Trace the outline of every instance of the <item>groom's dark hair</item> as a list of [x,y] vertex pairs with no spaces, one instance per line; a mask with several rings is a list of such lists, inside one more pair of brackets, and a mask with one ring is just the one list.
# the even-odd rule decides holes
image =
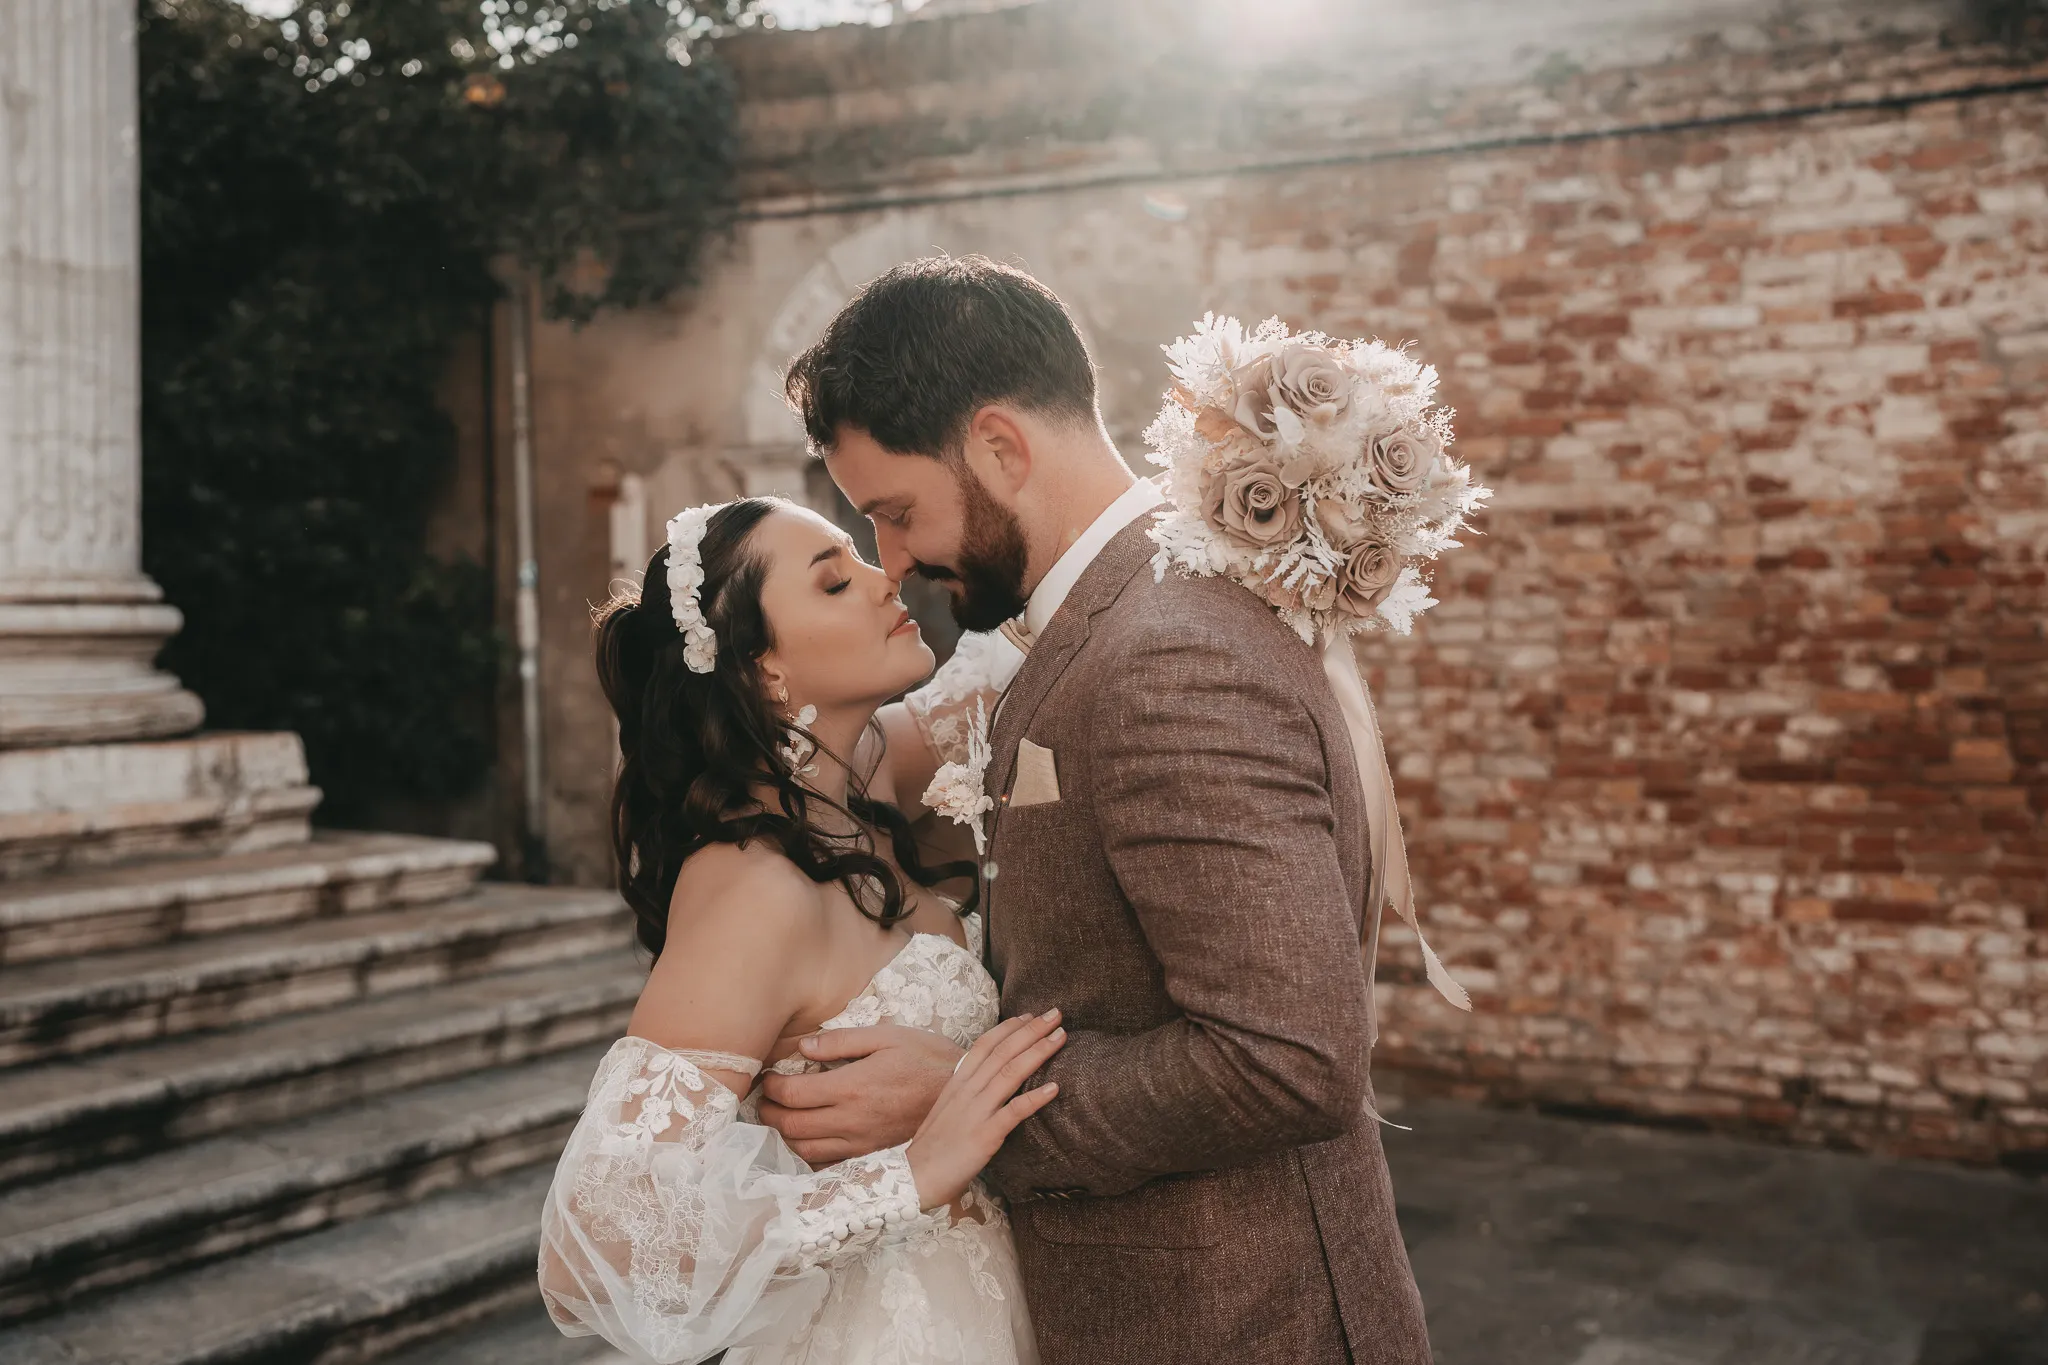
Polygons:
[[857,427],[891,452],[948,458],[958,453],[974,412],[990,402],[1004,402],[1087,425],[1096,421],[1096,375],[1091,357],[1072,318],[1055,294],[1025,272],[978,255],[925,257],[894,267],[861,288],[832,321],[822,338],[793,361],[784,381],[787,399],[804,424],[814,454],[829,452],[843,426]]

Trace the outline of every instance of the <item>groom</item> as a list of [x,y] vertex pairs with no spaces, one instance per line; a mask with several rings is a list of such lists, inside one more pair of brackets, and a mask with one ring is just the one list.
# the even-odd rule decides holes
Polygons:
[[[1423,1365],[1430,1351],[1376,1126],[1367,1109],[1371,997],[1359,947],[1368,927],[1365,813],[1348,735],[1317,657],[1259,600],[1227,578],[1154,577],[1146,528],[1159,494],[1132,476],[1103,430],[1090,355],[1059,299],[1024,273],[972,256],[915,260],[868,284],[790,370],[787,392],[840,489],[875,526],[883,568],[943,583],[962,626],[989,630],[1020,616],[1029,654],[994,715],[987,789],[997,802],[983,874],[990,952],[1005,1015],[1061,1007],[1070,1039],[1046,1071],[1060,1097],[1016,1131],[986,1173],[1010,1204],[1029,1304],[1046,1364]],[[809,1077],[770,1077],[765,1115],[808,1160],[828,1161],[902,1142],[917,1128],[959,1053],[936,1034],[881,1028],[838,1031],[807,1047],[810,1057],[847,1064]]]

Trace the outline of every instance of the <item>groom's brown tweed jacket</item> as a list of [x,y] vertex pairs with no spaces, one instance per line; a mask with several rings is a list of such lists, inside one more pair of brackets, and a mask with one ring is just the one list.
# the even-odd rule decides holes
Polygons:
[[1371,997],[1361,958],[1367,881],[1364,810],[1350,742],[1316,654],[1246,590],[1226,580],[1153,575],[1147,517],[1121,532],[1087,569],[1031,651],[997,713],[987,782],[999,804],[1011,792],[1020,738],[1053,750],[1060,799],[996,811],[984,890],[991,958],[1006,1015],[1062,1008],[1070,1039],[1048,1069],[1061,1095],[1013,1135],[988,1171],[1010,1200],[1027,1295],[1045,1365],[1421,1365],[1431,1359],[1422,1308],[1401,1237],[1378,1129],[1367,1113]]

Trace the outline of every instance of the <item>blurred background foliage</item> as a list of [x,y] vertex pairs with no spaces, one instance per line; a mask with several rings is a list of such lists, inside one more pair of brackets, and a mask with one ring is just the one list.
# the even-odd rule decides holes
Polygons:
[[143,204],[145,566],[188,619],[163,662],[206,700],[211,728],[291,729],[303,735],[327,822],[349,824],[381,801],[454,799],[476,789],[494,758],[495,697],[504,657],[483,567],[435,560],[424,546],[428,514],[455,465],[455,428],[437,401],[457,341],[485,327],[502,260],[529,270],[551,315],[574,318],[659,299],[689,282],[703,245],[729,214],[735,146],[733,94],[710,49],[718,32],[752,20],[748,0],[689,5],[680,0],[354,0],[253,12],[227,0],[142,0],[139,18]]

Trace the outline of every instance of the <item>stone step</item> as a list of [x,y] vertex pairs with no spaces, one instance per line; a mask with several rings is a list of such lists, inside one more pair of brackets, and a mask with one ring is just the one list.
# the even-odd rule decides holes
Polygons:
[[267,1125],[14,1192],[0,1205],[0,1323],[49,1310],[91,1292],[143,1280],[316,1229],[410,1204],[428,1195],[537,1162],[555,1162],[580,1112],[603,1046],[592,1045],[533,1062],[465,1076],[291,1122]]
[[475,977],[495,971],[588,955],[625,941],[631,917],[615,893],[487,884],[468,897],[438,905],[308,922],[255,932],[189,940],[121,952],[0,968],[0,1068],[19,1065],[344,1003],[350,1000]]
[[354,1002],[334,1009],[0,1073],[0,1188],[139,1156],[234,1130],[272,1124],[475,1071],[613,1039],[622,1032],[647,974],[634,952],[615,946],[591,957]]
[[139,947],[191,937],[453,898],[468,890],[497,855],[489,844],[388,834],[322,832],[307,843],[248,853],[172,861],[0,883],[0,966]]
[[384,1359],[379,1365],[601,1365],[630,1359],[594,1337],[566,1338],[554,1325],[536,1296],[534,1300],[457,1331],[433,1338]]
[[293,1365],[378,1359],[401,1348],[534,1300],[539,1211],[553,1168],[543,1162],[425,1198],[411,1206],[335,1226],[92,1300],[43,1319],[0,1329],[0,1361],[20,1365]]
[[0,881],[169,856],[206,856],[304,842],[320,793],[309,784],[303,745],[295,734],[219,732],[160,742],[80,745],[0,751]]

